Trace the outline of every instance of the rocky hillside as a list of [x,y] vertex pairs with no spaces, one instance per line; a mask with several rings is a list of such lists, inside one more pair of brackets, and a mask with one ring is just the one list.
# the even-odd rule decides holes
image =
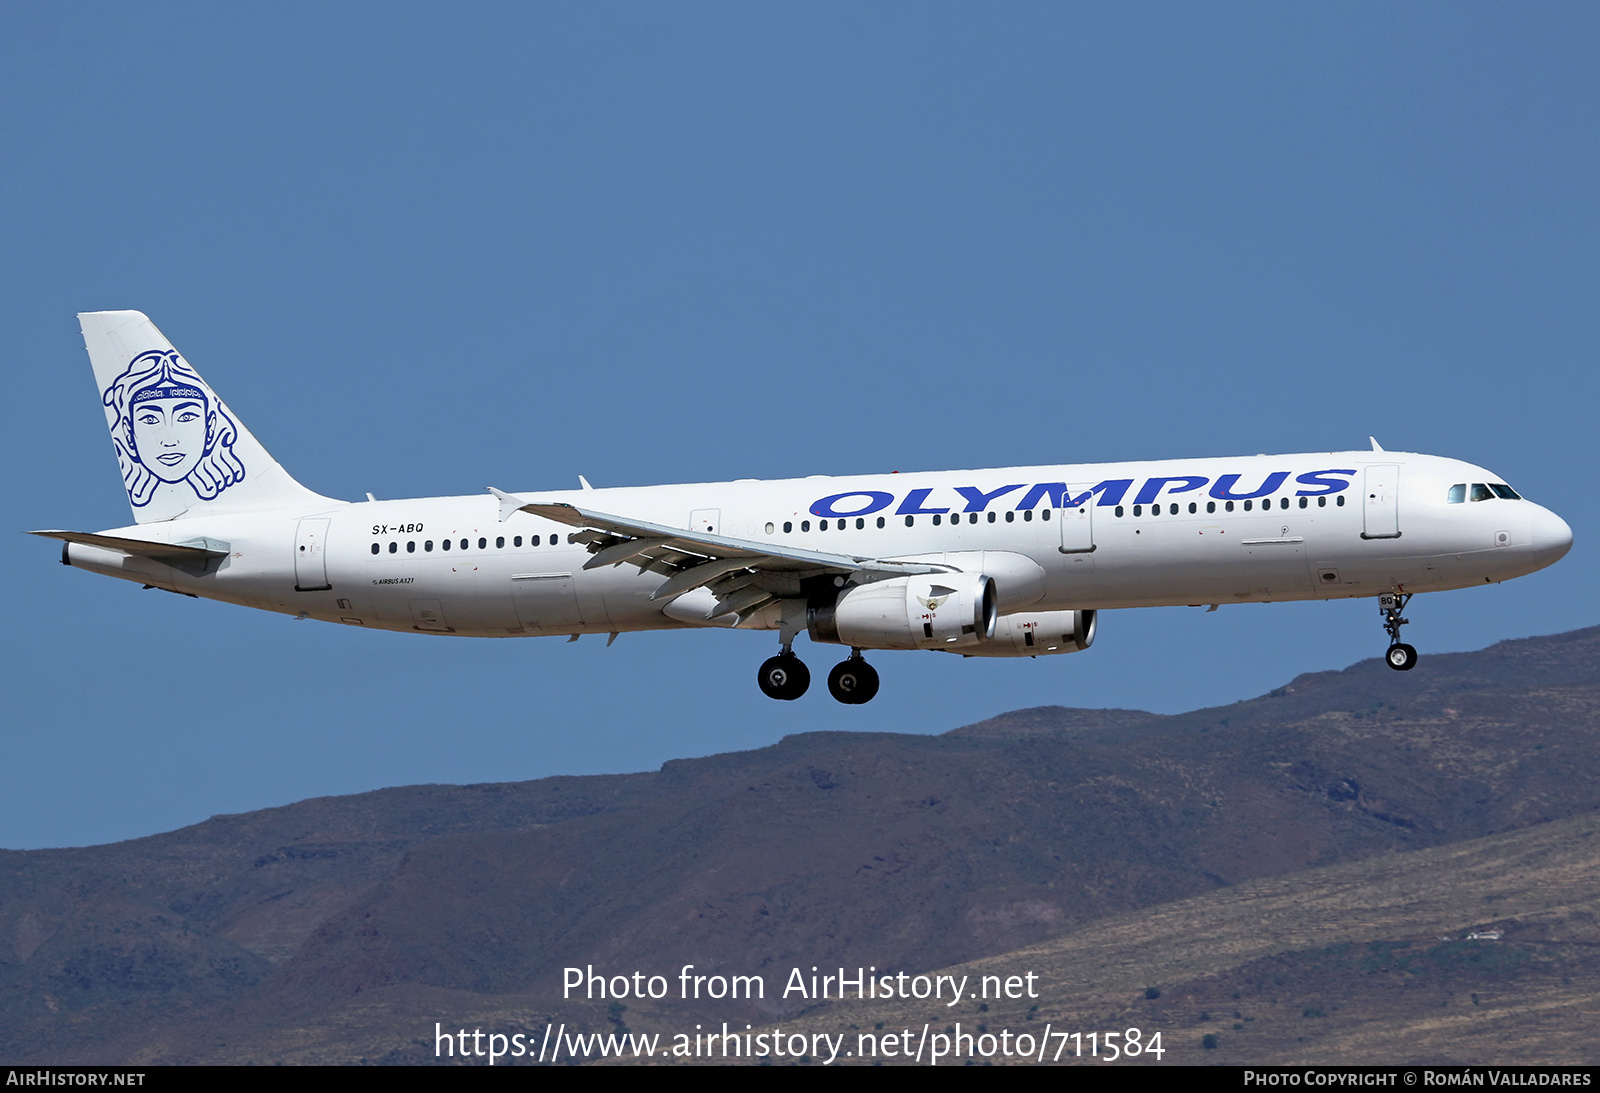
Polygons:
[[1021,711],[937,736],[806,733],[761,750],[669,763],[658,773],[460,787],[422,786],[304,802],[109,846],[0,854],[0,1057],[18,1062],[247,1060],[422,1061],[435,1018],[459,1024],[477,1013],[668,1025],[688,1019],[769,1020],[792,1011],[783,1001],[617,1012],[561,1000],[562,967],[673,973],[683,964],[740,975],[817,964],[930,970],[1068,936],[1089,923],[1281,874],[1458,842],[1593,812],[1600,803],[1600,628],[1425,659],[1413,673],[1392,673],[1376,660],[1300,678],[1257,700],[1175,716],[1054,708]]

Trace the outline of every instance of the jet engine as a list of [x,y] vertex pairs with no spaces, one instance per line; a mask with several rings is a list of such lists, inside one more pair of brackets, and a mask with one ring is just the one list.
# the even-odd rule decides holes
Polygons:
[[999,619],[997,590],[994,579],[980,573],[951,572],[891,579],[852,587],[841,593],[833,604],[808,610],[808,629],[812,640],[868,649],[944,649],[964,652],[979,649],[994,636]]
[[975,648],[954,650],[970,656],[1009,657],[1028,657],[1069,653],[1086,649],[1094,642],[1097,626],[1097,612],[1093,610],[1065,610],[1061,611],[1025,612],[1003,616],[998,621],[992,639]]

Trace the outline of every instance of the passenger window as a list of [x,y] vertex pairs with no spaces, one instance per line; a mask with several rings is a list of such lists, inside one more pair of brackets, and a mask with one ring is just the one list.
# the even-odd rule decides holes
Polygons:
[[987,521],[991,523],[996,522],[997,517],[995,512],[991,511],[987,513]]
[[1206,510],[1208,514],[1212,514],[1216,512],[1216,503],[1212,500],[1207,502]]
[[519,535],[514,537],[513,542],[514,547],[518,547],[519,548],[523,546],[523,537]]
[[1308,507],[1308,498],[1304,497],[1299,497],[1298,508],[1304,509]]
[[881,529],[885,527],[886,523],[885,518],[880,516],[876,520],[876,526]]
[[1326,496],[1318,496],[1317,501],[1318,507],[1326,507]]
[[1124,506],[1119,505],[1114,508],[1114,515],[1118,518],[1122,518],[1124,515]]
[[1280,498],[1280,509],[1288,509],[1290,506],[1290,500],[1286,497]]
[[371,547],[371,553],[375,555],[380,554],[380,547],[378,543],[374,542]]
[[1234,502],[1230,500],[1225,502],[1225,511],[1230,512],[1234,511]]
[[1034,517],[1034,510],[1030,509],[1024,511],[1024,521],[1032,521]]
[[398,546],[397,542],[391,542],[388,547],[389,553],[393,554],[397,552]]
[[[1181,507],[1176,503],[1172,503],[1169,508],[1169,515],[1178,515]],[[1191,512],[1193,507],[1191,506]]]
[[910,527],[914,526],[914,516],[910,515],[905,516],[905,526]]
[[1447,495],[1447,503],[1452,504],[1464,503],[1466,495],[1466,484],[1462,483],[1453,485],[1449,488]]
[[1138,517],[1142,515],[1142,506],[1137,504],[1132,507],[1132,513],[1134,517]]
[[[480,537],[478,541],[478,549],[482,550],[487,548],[487,541],[486,537]],[[463,547],[465,550],[466,545],[464,541]]]
[[446,551],[451,550],[451,540],[442,540],[442,549]]
[[1475,483],[1471,487],[1471,493],[1470,498],[1472,502],[1484,501],[1493,499],[1494,495],[1485,484]]
[[866,523],[864,518],[858,518],[856,521],[856,529],[860,530],[865,529]]
[[818,522],[818,531],[828,531],[828,521],[825,519]]
[[406,549],[408,553],[415,553],[415,545],[416,545],[414,541],[408,541],[406,545]]
[[941,516],[938,514],[934,514],[932,517],[932,522],[934,526],[939,526],[941,523]]
[[1048,508],[1041,510],[1041,520],[1050,520],[1052,515],[1052,510]]
[[504,548],[505,544],[505,538],[502,536],[496,538],[496,549]]
[[424,552],[432,552],[434,548],[434,544],[432,540],[424,541]]
[[1198,507],[1197,503],[1191,502],[1188,506],[1188,510],[1190,514],[1196,514],[1198,511]]
[[1243,502],[1244,511],[1252,511],[1253,501],[1248,499]]
[[775,530],[775,525],[771,522],[767,522],[765,525],[765,534],[769,535],[773,535]]
[[1005,517],[1006,522],[1014,522],[1015,518],[1015,510],[1006,510]]
[[1336,500],[1336,505],[1340,507],[1345,506],[1345,498],[1343,494],[1340,494]]
[[801,532],[810,532],[810,521],[801,521]]
[[783,525],[783,531],[786,535],[792,533],[793,526],[791,521],[785,521]]
[[1489,483],[1490,487],[1496,495],[1502,499],[1514,500],[1521,499],[1519,495],[1507,485],[1502,483]]

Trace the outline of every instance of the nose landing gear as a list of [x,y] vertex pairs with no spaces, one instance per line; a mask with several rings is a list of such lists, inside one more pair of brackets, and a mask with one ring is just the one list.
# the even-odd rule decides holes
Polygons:
[[1414,646],[1400,642],[1400,628],[1409,621],[1401,615],[1413,593],[1383,593],[1379,598],[1379,607],[1384,619],[1384,628],[1390,639],[1390,645],[1384,658],[1391,669],[1405,671],[1414,668],[1419,658]]
[[878,673],[861,656],[859,649],[853,649],[850,658],[834,667],[828,675],[828,686],[830,694],[838,701],[845,704],[863,704],[870,701],[878,692],[880,682]]

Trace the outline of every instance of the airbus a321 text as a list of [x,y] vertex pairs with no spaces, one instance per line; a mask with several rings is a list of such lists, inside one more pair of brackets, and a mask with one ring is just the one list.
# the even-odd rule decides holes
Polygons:
[[799,634],[851,650],[827,678],[832,697],[849,705],[870,701],[879,684],[862,651],[924,649],[971,656],[1032,657],[1084,650],[1094,642],[1098,609],[1376,596],[1394,669],[1412,669],[1418,653],[1400,640],[1404,606],[1413,594],[1504,581],[1551,565],[1570,550],[1571,530],[1559,516],[1523,498],[1489,471],[1454,459],[1381,450],[1282,455],[617,488],[527,492],[350,503],[313,494],[286,473],[143,313],[121,310],[78,317],[136,524],[97,533],[37,531],[63,542],[62,563],[161,589],[344,625],[445,635],[496,637],[726,627],[776,632],[781,650],[759,668],[758,685],[773,699],[796,699],[808,689],[810,673],[790,648]]

